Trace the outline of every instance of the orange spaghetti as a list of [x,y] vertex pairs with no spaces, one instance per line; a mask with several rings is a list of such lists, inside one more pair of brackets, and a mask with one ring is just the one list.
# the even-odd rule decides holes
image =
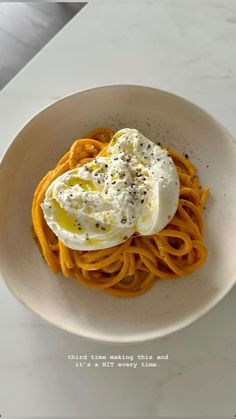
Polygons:
[[179,204],[175,216],[163,230],[150,236],[133,236],[123,243],[111,248],[91,251],[85,251],[73,250],[65,246],[52,231],[45,222],[42,210],[40,206],[44,199],[46,191],[51,182],[66,171],[85,164],[93,159],[98,155],[105,155],[107,146],[114,134],[112,130],[105,128],[101,128],[88,133],[85,138],[78,139],[72,145],[69,151],[60,159],[55,168],[47,173],[39,183],[34,194],[32,210],[33,229],[44,258],[53,272],[62,272],[67,278],[75,278],[88,287],[106,291],[116,296],[135,296],[144,293],[151,288],[157,279],[175,278],[190,274],[200,267],[207,259],[207,248],[203,241],[204,225],[202,212],[208,196],[208,188],[201,189],[195,166],[187,158],[171,150],[168,150],[177,168],[180,181],[180,189]]

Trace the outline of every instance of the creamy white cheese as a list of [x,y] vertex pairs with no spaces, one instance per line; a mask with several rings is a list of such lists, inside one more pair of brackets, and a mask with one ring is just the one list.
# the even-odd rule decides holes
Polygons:
[[119,131],[115,134],[108,148],[106,157],[98,156],[92,161],[81,167],[68,171],[59,177],[48,187],[42,207],[45,219],[48,225],[64,244],[70,248],[80,250],[91,250],[112,247],[124,241],[134,233],[145,235],[151,235],[163,229],[174,215],[177,208],[179,197],[179,180],[175,165],[167,152],[152,142],[135,129],[126,128]]

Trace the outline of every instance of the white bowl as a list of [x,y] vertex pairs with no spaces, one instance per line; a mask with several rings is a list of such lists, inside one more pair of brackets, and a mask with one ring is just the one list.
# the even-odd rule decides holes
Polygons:
[[[109,342],[135,342],[148,340],[169,334],[190,324],[212,308],[223,298],[234,284],[236,277],[236,196],[235,192],[236,168],[236,147],[232,137],[216,120],[195,105],[175,95],[152,88],[135,86],[107,86],[80,92],[56,102],[35,116],[18,134],[5,155],[0,168],[0,189],[1,193],[0,208],[0,262],[2,271],[8,286],[17,298],[46,321],[69,332],[92,339]],[[70,146],[74,138],[84,135],[87,131],[102,126],[110,127],[115,130],[125,127],[135,127],[154,141],[159,141],[182,153],[187,153],[198,168],[202,185],[211,187],[211,191],[205,212],[206,226],[206,240],[209,250],[209,259],[202,268],[190,276],[173,280],[159,280],[150,291],[143,295],[135,298],[116,298],[103,292],[88,289],[74,280],[67,279],[60,275],[53,275],[42,258],[31,234],[31,203],[34,190],[38,182],[45,173],[54,166],[61,156]]]

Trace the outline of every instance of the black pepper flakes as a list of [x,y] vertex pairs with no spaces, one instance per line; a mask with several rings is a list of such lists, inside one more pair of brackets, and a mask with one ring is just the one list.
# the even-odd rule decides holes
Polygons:
[[187,160],[189,157],[190,156],[186,153],[185,152],[184,156]]

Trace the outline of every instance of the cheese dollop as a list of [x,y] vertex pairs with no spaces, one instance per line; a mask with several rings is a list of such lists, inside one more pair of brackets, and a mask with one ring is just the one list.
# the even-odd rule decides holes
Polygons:
[[179,196],[179,179],[175,165],[168,152],[151,141],[135,129],[126,128],[117,132],[113,137],[108,147],[106,156],[98,156],[93,160],[85,165],[66,172],[51,183],[46,192],[44,201],[41,205],[44,217],[48,225],[59,239],[69,248],[77,250],[95,250],[114,246],[126,240],[135,233],[139,235],[151,235],[163,229],[174,215],[178,206]]

